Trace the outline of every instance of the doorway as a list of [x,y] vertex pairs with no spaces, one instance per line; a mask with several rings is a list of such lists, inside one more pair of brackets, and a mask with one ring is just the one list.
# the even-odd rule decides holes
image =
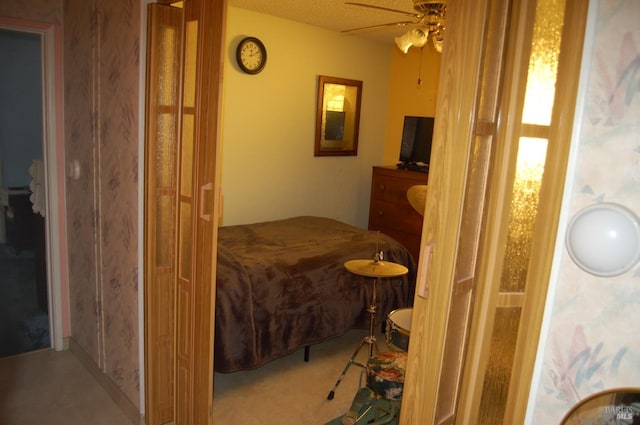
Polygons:
[[2,206],[0,217],[0,273],[3,277],[0,287],[0,357],[4,357],[44,348],[50,347],[46,264],[44,203],[43,158],[43,138],[41,37],[37,34],[0,29],[0,54],[6,61],[0,73],[0,126],[3,130],[0,134],[0,202]]
[[[40,63],[32,70],[38,77],[37,85],[40,91],[39,148],[41,164],[39,168],[41,188],[36,217],[32,217],[34,230],[38,225],[43,231],[33,233],[34,238],[30,251],[22,251],[23,246],[7,248],[10,254],[32,255],[35,263],[36,257],[42,263],[38,270],[41,288],[35,290],[37,306],[37,294],[40,293],[39,309],[48,313],[48,319],[38,319],[36,328],[42,338],[44,325],[48,327],[48,342],[45,347],[51,347],[58,351],[64,348],[63,335],[69,331],[68,316],[62,313],[68,310],[67,292],[66,237],[63,203],[64,197],[64,185],[59,170],[64,161],[62,125],[62,67],[61,30],[60,25],[0,17],[0,31],[23,37],[35,37]],[[28,170],[32,165],[32,158],[28,159],[26,187],[32,183]],[[9,99],[17,105],[23,98],[17,95]],[[5,206],[0,204],[0,215],[5,217]],[[4,238],[0,244],[4,244],[7,235],[0,233]],[[0,181],[0,188],[8,188],[4,183]],[[4,223],[0,223],[0,228],[5,229]],[[19,185],[24,187],[25,183],[20,181]],[[41,235],[40,239],[35,238],[36,234]]]

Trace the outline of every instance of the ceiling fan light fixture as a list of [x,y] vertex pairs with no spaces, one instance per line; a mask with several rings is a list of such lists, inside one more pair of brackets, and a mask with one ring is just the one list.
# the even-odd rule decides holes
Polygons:
[[415,36],[413,44],[414,47],[420,47],[418,48],[425,46],[428,42],[428,37],[429,33],[420,29],[415,29],[414,32]]
[[414,46],[417,47],[423,47],[428,41],[428,32],[424,32],[423,30],[418,28],[414,28],[403,35],[394,39],[397,46],[403,53],[407,54],[410,47]]
[[416,25],[416,28],[410,30],[401,36],[394,38],[396,46],[406,55],[412,46],[421,48],[428,44],[430,37],[434,48],[438,53],[442,53],[444,38],[444,32],[446,24],[446,18],[447,0],[412,0],[413,8],[417,13],[369,4],[352,1],[346,1],[345,4],[399,14],[412,17],[415,21],[399,21],[362,27],[342,32],[350,33],[410,25]]
[[431,34],[431,37],[434,48],[438,53],[442,53],[443,47],[444,37],[443,33],[439,30],[434,33]]

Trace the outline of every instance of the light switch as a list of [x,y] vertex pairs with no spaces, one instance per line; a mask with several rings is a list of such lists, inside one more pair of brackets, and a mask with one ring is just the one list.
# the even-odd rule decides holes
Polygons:
[[67,176],[72,179],[77,180],[80,178],[81,172],[81,168],[80,164],[78,160],[72,160],[68,162],[67,167]]

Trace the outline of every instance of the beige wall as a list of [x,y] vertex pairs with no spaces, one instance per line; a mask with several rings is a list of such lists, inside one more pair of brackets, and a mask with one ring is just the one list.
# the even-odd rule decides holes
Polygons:
[[[391,45],[366,40],[229,6],[227,38],[227,52],[224,79],[222,182],[224,198],[222,226],[269,220],[298,215],[315,215],[332,217],[357,226],[367,227],[368,219],[371,167],[382,163],[382,157],[389,90]],[[314,157],[316,95],[318,74],[363,81],[362,103],[358,155],[349,157]],[[259,75],[248,75],[241,72],[235,63],[235,48],[242,36],[257,36],[265,43],[268,53],[267,67]]]
[[[358,37],[348,36],[242,9],[229,7],[224,89],[225,93],[222,180],[224,196],[223,226],[275,219],[296,215],[320,215],[332,217],[362,227],[367,227],[371,176],[371,167],[375,165],[395,165],[398,160],[404,115],[434,116],[441,56],[431,48],[413,49],[406,56],[391,44],[383,44]],[[317,78],[318,74],[364,81],[358,157],[313,157]],[[235,47],[241,38],[248,35],[257,36],[265,42],[268,52],[268,61],[264,72],[254,76],[243,74],[235,64]]]
[[389,98],[382,165],[393,165],[398,164],[404,116],[422,116],[435,117],[437,94],[441,59],[441,55],[428,45],[422,49],[412,48],[406,55],[396,48],[392,48],[391,65],[391,73],[389,83]]

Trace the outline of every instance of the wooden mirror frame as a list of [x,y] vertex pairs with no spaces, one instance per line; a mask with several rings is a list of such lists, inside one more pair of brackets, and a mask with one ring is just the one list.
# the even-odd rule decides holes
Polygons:
[[[357,156],[362,88],[362,81],[320,75],[318,79],[316,127],[314,150],[314,156]],[[331,105],[333,109],[329,109],[329,103],[335,103],[339,105]]]

